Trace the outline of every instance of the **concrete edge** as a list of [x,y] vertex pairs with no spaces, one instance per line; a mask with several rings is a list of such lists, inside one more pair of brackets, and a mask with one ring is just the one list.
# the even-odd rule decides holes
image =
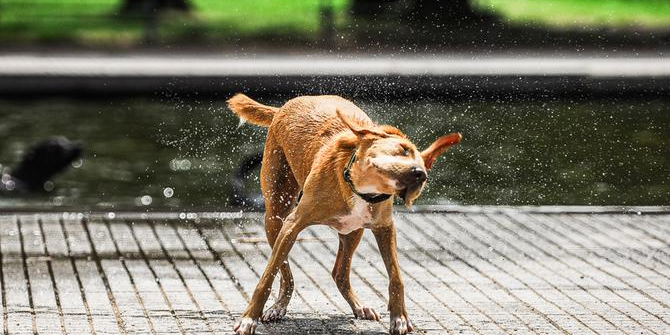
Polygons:
[[[410,210],[400,206],[395,206],[395,211],[401,213],[452,213],[493,214],[500,213],[511,214],[517,213],[540,214],[620,214],[637,215],[670,214],[670,206],[471,206],[449,205],[428,205],[426,206],[416,206]],[[88,211],[76,211],[71,209],[66,211],[43,210],[31,211],[22,209],[17,211],[5,210],[0,210],[0,216],[17,215],[25,215],[50,213],[56,216],[60,216],[66,220],[70,220],[86,218],[93,219],[124,220],[167,220],[230,219],[259,219],[263,218],[263,213],[255,211],[214,211],[192,210],[175,211],[161,210],[141,212],[137,211],[102,211],[98,210]]]
[[573,206],[472,206],[450,205],[426,205],[424,206],[415,206],[416,210],[401,210],[404,212],[413,212],[462,213],[527,213],[550,214],[666,214],[670,213],[670,206],[581,206],[577,205]]
[[416,96],[486,97],[492,94],[509,95],[523,94],[549,96],[592,94],[663,96],[670,92],[670,58],[553,58],[549,57],[523,58],[490,57],[477,59],[416,57],[412,58],[372,58],[368,57],[348,58],[294,56],[290,57],[260,57],[253,59],[234,59],[210,56],[196,57],[134,57],[128,56],[68,57],[0,54],[0,96],[27,95],[124,96],[138,94],[152,95],[181,93],[186,94],[195,93],[224,96],[242,90],[251,91],[256,95],[293,94],[322,94]]

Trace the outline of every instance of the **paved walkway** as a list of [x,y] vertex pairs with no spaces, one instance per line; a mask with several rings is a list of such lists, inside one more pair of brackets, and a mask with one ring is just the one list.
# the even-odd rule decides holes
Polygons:
[[0,54],[0,94],[117,94],[175,92],[229,93],[243,90],[255,90],[265,94],[288,92],[295,94],[337,93],[342,94],[392,94],[396,95],[427,94],[455,96],[477,93],[525,93],[549,95],[596,93],[664,94],[670,85],[670,58],[649,56],[633,57],[572,56],[556,57],[435,55],[399,56],[380,56],[352,55],[339,57],[324,55],[258,55],[248,58],[231,55],[199,54],[75,54],[71,55],[29,54]]
[[528,57],[488,56],[478,57],[448,56],[384,57],[356,56],[338,57],[318,55],[294,56],[260,56],[252,58],[243,58],[220,55],[98,55],[42,55],[26,54],[0,55],[0,76],[107,76],[111,77],[122,76],[153,77],[176,76],[184,77],[283,76],[501,76],[578,76],[601,77],[670,77],[670,58],[652,57],[596,57],[592,58],[584,57]]
[[[519,211],[509,208],[503,211],[473,210],[461,213],[400,213],[396,215],[399,234],[399,252],[407,295],[407,307],[419,334],[670,334],[670,214],[661,212],[653,214],[574,214]],[[0,214],[1,288],[4,333],[19,334],[150,334],[229,334],[235,318],[243,311],[271,252],[264,240],[260,214],[221,213],[111,214],[90,215],[53,213]],[[331,279],[330,272],[337,246],[336,236],[326,227],[313,227],[302,234],[290,255],[296,281],[296,292],[285,321],[259,326],[259,334],[386,334],[388,319],[386,310],[387,278],[373,239],[367,232],[353,262],[352,282],[362,299],[382,313],[384,322],[354,320]]]

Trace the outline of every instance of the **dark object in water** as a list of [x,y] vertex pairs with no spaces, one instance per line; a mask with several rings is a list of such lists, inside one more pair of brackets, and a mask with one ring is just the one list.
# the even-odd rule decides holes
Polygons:
[[81,157],[83,150],[81,144],[71,141],[64,137],[53,137],[38,143],[30,147],[23,156],[18,165],[8,171],[2,173],[2,181],[0,184],[0,190],[5,191],[14,191],[20,193],[24,193],[40,191],[44,190],[44,184],[52,178],[56,174],[65,170],[67,166],[77,159]]
[[239,206],[252,209],[260,209],[264,207],[264,199],[260,193],[246,190],[245,187],[245,181],[261,164],[263,155],[261,151],[247,156],[243,158],[239,166],[231,178],[231,188],[230,203],[234,206]]

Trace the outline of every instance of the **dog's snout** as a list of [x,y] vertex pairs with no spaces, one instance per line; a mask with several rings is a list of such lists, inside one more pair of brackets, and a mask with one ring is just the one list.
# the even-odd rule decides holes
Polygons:
[[427,177],[427,175],[425,171],[421,168],[417,166],[414,166],[404,175],[401,181],[406,185],[410,185],[420,183],[426,181]]
[[425,171],[419,167],[416,167],[416,166],[412,168],[412,172],[416,181],[421,182],[425,181],[427,179],[427,175]]

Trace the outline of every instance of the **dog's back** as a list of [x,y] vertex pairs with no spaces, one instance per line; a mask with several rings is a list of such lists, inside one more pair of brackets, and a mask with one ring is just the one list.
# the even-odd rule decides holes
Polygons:
[[242,118],[253,124],[269,127],[268,136],[268,141],[275,141],[283,150],[289,164],[299,180],[301,176],[306,176],[317,153],[328,141],[341,132],[348,131],[347,127],[337,115],[337,109],[345,113],[362,125],[373,126],[373,121],[359,108],[351,102],[339,96],[304,96],[292,99],[279,108],[263,105],[242,94],[237,94],[228,101],[230,109]]

